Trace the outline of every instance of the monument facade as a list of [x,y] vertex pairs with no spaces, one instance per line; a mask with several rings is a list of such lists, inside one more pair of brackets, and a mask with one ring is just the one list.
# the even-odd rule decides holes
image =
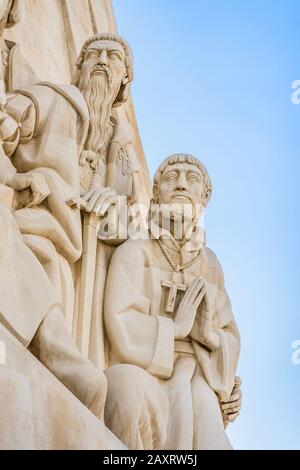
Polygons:
[[[207,170],[197,158],[187,154],[175,154],[163,161],[155,175],[151,202],[150,180],[136,124],[130,93],[133,76],[133,55],[129,44],[118,35],[110,1],[81,0],[46,0],[0,0],[1,64],[0,157],[0,341],[5,347],[5,364],[0,365],[0,423],[4,431],[0,437],[0,449],[231,449],[225,429],[239,414],[241,403],[240,380],[236,375],[240,344],[238,330],[224,285],[222,270],[216,256],[205,245],[205,236],[197,223],[211,196],[212,186]],[[132,238],[121,236],[120,226],[131,224],[135,205],[141,202],[148,213],[148,228]]]

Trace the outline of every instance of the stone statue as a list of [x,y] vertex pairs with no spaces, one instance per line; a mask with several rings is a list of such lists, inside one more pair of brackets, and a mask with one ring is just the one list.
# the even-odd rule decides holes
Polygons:
[[41,265],[31,251],[24,243],[14,218],[3,201],[4,188],[0,186],[0,222],[1,228],[0,275],[1,281],[0,304],[0,322],[27,348],[37,357],[42,364],[46,367],[90,409],[98,418],[102,419],[106,392],[106,377],[86,359],[81,356],[70,335],[67,333],[61,308],[57,303],[53,288]]
[[105,302],[105,322],[111,347],[110,367],[105,372],[108,382],[108,396],[105,408],[105,423],[131,449],[231,449],[230,443],[224,429],[227,423],[235,418],[239,411],[240,403],[239,381],[235,376],[240,347],[239,334],[224,285],[222,270],[215,254],[205,246],[203,232],[197,226],[197,220],[210,199],[212,187],[208,173],[202,163],[195,157],[185,154],[176,154],[164,160],[155,174],[150,222],[150,231],[138,240],[130,239],[117,248],[112,258],[107,279]]
[[104,403],[106,396],[106,379],[103,373],[80,354],[66,328],[61,307],[57,304],[54,290],[43,268],[33,253],[25,244],[14,218],[9,209],[9,189],[0,184],[0,342],[6,346],[6,362],[0,368],[0,418],[2,431],[0,435],[0,449],[96,449],[119,448],[120,443],[114,442],[114,437],[107,434],[103,420]]
[[[49,206],[41,208],[36,207],[50,194],[50,185],[37,163],[38,170],[26,168],[34,165],[25,158],[30,155],[33,162],[35,156],[26,149],[22,150],[22,145],[30,140],[24,140],[24,128],[28,122],[29,137],[39,119],[43,119],[42,114],[37,114],[38,102],[31,102],[33,95],[27,96],[20,92],[9,97],[2,115],[0,157],[0,182],[9,183],[10,187],[0,184],[0,337],[3,344],[7,344],[7,362],[0,372],[0,420],[5,432],[0,438],[0,448],[85,448],[107,448],[114,440],[109,444],[103,421],[104,404],[106,395],[106,377],[80,354],[66,328],[63,314],[54,288],[41,264],[30,248],[24,242],[25,237],[20,233],[18,225],[18,211],[11,212],[16,204],[20,203],[14,196],[12,188],[17,191],[31,187],[30,201],[26,208],[35,207],[37,212],[32,212],[32,226],[43,217],[43,212],[49,211]],[[0,12],[0,25],[11,20],[11,7],[16,7],[17,2],[2,2]],[[23,172],[17,173],[7,156],[11,156],[17,144],[19,145],[19,157],[23,157]],[[42,150],[48,150],[46,145],[37,156],[40,161],[48,156],[41,156]],[[12,147],[8,144],[9,136],[13,136]],[[22,118],[22,111],[27,113],[26,118]],[[56,171],[49,167],[50,174]],[[34,143],[31,150],[36,150]],[[42,241],[43,235],[41,230],[40,237]],[[7,114],[8,109],[12,115]]]
[[131,129],[118,111],[129,97],[130,86],[133,79],[133,65],[131,49],[124,39],[115,34],[101,33],[90,38],[84,43],[77,62],[77,71],[75,82],[82,93],[88,106],[90,121],[89,133],[80,156],[81,176],[81,190],[84,197],[79,204],[85,211],[83,226],[83,255],[77,280],[77,295],[75,309],[75,336],[82,352],[91,359],[94,364],[102,370],[105,366],[105,341],[103,329],[103,305],[104,289],[109,261],[115,245],[122,243],[115,225],[112,233],[106,234],[98,230],[100,221],[112,204],[117,208],[120,198],[125,197],[128,205],[136,202],[138,195],[138,163],[132,145],[133,137]]
[[[122,114],[133,77],[132,53],[126,41],[116,34],[106,33],[94,35],[84,43],[76,64],[77,69],[72,86],[41,82],[24,60],[16,43],[1,39],[4,29],[16,23],[20,17],[21,0],[0,0],[0,30],[2,94],[0,116],[0,339],[7,347],[7,363],[0,370],[0,421],[6,431],[0,438],[0,448],[119,448],[123,446],[104,426],[103,418],[108,378],[109,396],[105,409],[105,417],[110,428],[131,449],[230,448],[224,429],[238,415],[240,407],[240,382],[235,373],[239,349],[239,337],[223,282],[222,272],[215,255],[205,247],[196,225],[201,211],[209,200],[211,189],[210,180],[203,165],[192,156],[174,155],[161,165],[156,176],[151,213],[157,223],[151,226],[152,239],[126,241],[114,254],[107,283],[105,315],[110,348],[106,348],[103,326],[103,301],[108,267],[116,246],[121,244],[116,221],[122,212],[117,209],[112,232],[106,233],[100,229],[100,223],[110,217],[110,207],[117,208],[124,196],[128,206],[138,200],[138,166],[133,148],[133,134]],[[170,228],[162,230],[164,223],[171,212]],[[187,201],[193,206],[189,216],[184,211]],[[103,374],[100,370],[108,364],[112,366]]]
[[74,293],[71,266],[80,258],[82,250],[80,211],[68,206],[66,201],[79,195],[79,172],[77,151],[88,123],[88,111],[82,96],[76,87],[51,86],[51,84],[39,84],[8,93],[3,108],[6,116],[3,116],[0,128],[0,136],[3,142],[3,150],[12,163],[12,170],[1,182],[15,190],[19,203],[15,206],[14,215],[24,240],[43,265],[57,293],[57,301],[62,304],[66,320],[70,331],[73,318]]
[[[97,228],[101,217],[109,206],[119,201],[116,191],[134,201],[137,193],[137,166],[131,144],[132,136],[112,113],[112,109],[126,101],[132,76],[131,51],[125,41],[116,35],[106,33],[94,36],[85,42],[77,63],[76,85],[58,85],[46,82],[42,82],[12,91],[7,95],[0,127],[0,133],[5,153],[12,163],[11,170],[3,183],[17,191],[20,195],[14,214],[25,242],[35,254],[43,265],[57,293],[57,300],[62,304],[68,330],[72,332],[79,347],[85,356],[89,355],[89,341],[91,330],[96,338],[94,350],[104,358],[102,331],[102,297],[106,275],[106,268],[102,276],[102,265],[106,263],[111,247],[99,249],[96,262],[97,240]],[[95,313],[92,319],[94,280],[97,284]],[[82,252],[82,230],[80,209],[85,213],[83,223],[83,257],[78,265]],[[74,319],[74,281],[77,287],[77,294]]]

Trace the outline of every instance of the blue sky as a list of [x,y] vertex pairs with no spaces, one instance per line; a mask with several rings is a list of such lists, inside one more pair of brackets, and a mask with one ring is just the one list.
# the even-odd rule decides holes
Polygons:
[[132,93],[140,132],[151,175],[164,157],[175,152],[195,153],[205,164],[213,181],[213,195],[205,216],[207,244],[218,256],[222,264],[227,288],[242,336],[242,349],[238,372],[243,381],[244,400],[241,415],[228,430],[233,446],[238,449],[300,449],[300,367],[291,363],[291,341],[300,338],[300,206],[300,106],[291,102],[291,82],[300,78],[300,1],[254,0],[249,1],[235,0],[113,0],[119,31],[131,44],[135,59],[135,80]]

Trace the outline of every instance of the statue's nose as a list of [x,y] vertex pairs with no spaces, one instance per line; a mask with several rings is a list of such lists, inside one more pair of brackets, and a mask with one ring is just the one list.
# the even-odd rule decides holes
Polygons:
[[107,65],[107,54],[106,50],[102,50],[104,51],[101,51],[99,58],[99,64],[102,65]]
[[182,173],[181,173],[178,179],[177,184],[178,189],[186,189],[187,187],[187,182],[184,174]]

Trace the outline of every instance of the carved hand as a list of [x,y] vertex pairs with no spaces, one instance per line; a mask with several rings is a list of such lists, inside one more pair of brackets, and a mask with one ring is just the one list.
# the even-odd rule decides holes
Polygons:
[[17,191],[21,191],[27,188],[30,188],[32,192],[32,197],[26,207],[31,207],[39,205],[44,199],[50,195],[50,190],[48,185],[43,174],[39,173],[29,173],[13,173],[6,179],[5,184],[13,189]]
[[188,336],[193,326],[194,320],[199,306],[204,296],[205,292],[205,286],[204,281],[201,277],[197,277],[191,284],[187,290],[180,304],[176,315],[174,320],[175,328],[175,338],[179,339]]
[[118,202],[119,197],[115,191],[109,187],[99,188],[101,189],[91,190],[87,191],[83,196],[83,198],[87,203],[86,212],[93,212],[100,217],[103,216],[110,206]]
[[228,401],[219,403],[221,407],[224,423],[226,427],[229,422],[233,422],[240,414],[242,398],[241,385],[241,380],[237,375],[235,378],[235,383],[230,397]]

